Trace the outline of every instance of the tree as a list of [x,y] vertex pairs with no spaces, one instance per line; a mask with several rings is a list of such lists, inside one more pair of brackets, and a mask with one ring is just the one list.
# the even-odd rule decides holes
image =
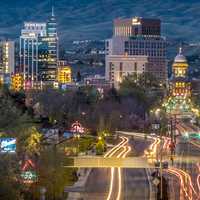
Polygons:
[[12,99],[8,93],[3,92],[1,93],[0,104],[0,111],[1,115],[0,120],[0,130],[2,131],[6,131],[10,132],[19,130],[24,124],[25,122],[29,120],[29,118],[21,109],[17,107]]
[[42,135],[37,131],[35,127],[31,127],[31,129],[30,127],[28,131],[27,129],[28,136],[29,135],[25,141],[25,146],[24,144],[26,152],[29,155],[34,155],[32,154],[39,155],[40,153],[41,143],[41,139]]
[[65,187],[72,184],[76,179],[75,173],[76,169],[64,168],[63,166],[65,162],[66,159],[67,161],[66,155],[65,157],[64,152],[54,146],[51,146],[44,148],[41,152],[38,162],[38,166],[37,170],[38,174],[38,180],[37,184],[33,185],[31,189],[34,198],[32,199],[39,199],[39,192],[41,187],[45,187],[47,191],[46,196],[47,199],[50,200],[64,199],[63,196],[64,187]]
[[126,76],[120,85],[120,88],[119,93],[123,96],[131,96],[135,98],[139,101],[144,102],[145,100],[145,91],[144,87],[139,83],[141,82],[137,80],[140,79],[134,74],[132,75]]
[[99,139],[96,145],[96,154],[98,155],[102,155],[104,153],[105,145],[105,141],[103,139]]
[[0,191],[0,199],[5,200],[3,199],[7,200],[20,199],[21,195],[22,187],[23,186],[19,184],[19,173],[20,175],[19,168],[19,161],[15,155],[1,154],[0,159],[0,186],[1,184]]

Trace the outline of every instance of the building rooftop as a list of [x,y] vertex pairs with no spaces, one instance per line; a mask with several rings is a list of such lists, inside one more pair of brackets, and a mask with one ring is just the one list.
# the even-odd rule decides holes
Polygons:
[[179,53],[175,58],[174,62],[178,63],[181,62],[179,63],[187,62],[187,61],[186,57],[182,54],[182,49],[180,46]]

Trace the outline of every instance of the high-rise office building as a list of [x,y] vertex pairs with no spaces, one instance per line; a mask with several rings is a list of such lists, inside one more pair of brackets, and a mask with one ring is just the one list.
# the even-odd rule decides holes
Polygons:
[[[42,40],[43,43],[46,44],[46,49],[44,44],[43,48],[43,55],[47,55],[47,61],[46,66],[42,68],[42,80],[45,81],[49,82],[57,80],[56,79],[56,75],[58,63],[58,44],[57,25],[56,20],[54,12],[54,8],[52,8],[52,14],[47,23],[47,33],[46,37],[43,37]],[[46,53],[44,53],[45,52],[46,50]]]
[[[114,21],[114,28],[113,37],[106,41],[106,77],[113,85],[118,87],[119,83],[117,77],[111,78],[110,73],[111,73],[110,69],[114,69],[110,67],[112,61],[112,57],[118,57],[122,59],[118,61],[123,63],[126,59],[130,59],[135,56],[135,61],[129,69],[130,70],[121,73],[127,74],[131,74],[134,70],[135,64],[138,58],[140,63],[142,58],[145,65],[145,70],[143,73],[147,72],[155,76],[161,84],[166,83],[167,79],[167,72],[166,49],[166,39],[161,36],[161,21],[157,19],[148,19],[135,17],[131,19],[124,19],[122,20],[118,19]],[[137,72],[139,73],[142,71],[140,70]]]
[[3,84],[9,84],[10,82],[11,76],[15,71],[15,42],[13,41],[1,41],[0,44],[0,83]]
[[148,57],[146,56],[138,56],[118,55],[108,55],[106,61],[106,80],[109,80],[113,87],[117,88],[118,89],[120,85],[120,84],[123,80],[123,78],[129,75],[134,74],[136,75],[145,73],[148,62]]
[[20,41],[20,70],[23,74],[24,84],[31,84],[32,88],[35,82],[39,81],[41,77],[40,76],[39,58],[39,48],[41,44],[41,38],[46,36],[46,23],[24,22],[24,27],[21,32]]
[[56,21],[53,9],[52,10],[52,14],[48,22],[46,23],[25,22],[24,27],[21,32],[20,41],[20,70],[23,74],[24,84],[33,87],[39,81],[49,84],[56,80],[56,76],[58,56],[58,41],[56,25]]
[[133,17],[135,18],[125,19],[115,19],[114,22],[114,36],[128,36],[145,35],[155,35],[159,36],[161,33],[161,21],[158,19],[150,19],[138,17]]

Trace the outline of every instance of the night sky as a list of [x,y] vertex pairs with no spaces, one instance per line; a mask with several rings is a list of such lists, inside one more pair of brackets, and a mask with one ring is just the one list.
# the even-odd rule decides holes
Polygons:
[[[187,40],[188,41],[198,41],[200,36],[199,32],[200,28],[200,2],[196,0],[185,1],[163,0],[116,0],[55,0],[55,10],[57,17],[60,36],[64,40],[89,39],[103,39],[108,37],[111,35],[112,25],[112,20],[117,17],[127,17],[136,16],[155,17],[160,18],[163,22],[163,34],[171,38]],[[19,36],[23,21],[45,21],[50,14],[51,6],[50,0],[17,0],[19,1],[11,0],[1,0],[0,15],[0,37],[7,37],[16,38]]]

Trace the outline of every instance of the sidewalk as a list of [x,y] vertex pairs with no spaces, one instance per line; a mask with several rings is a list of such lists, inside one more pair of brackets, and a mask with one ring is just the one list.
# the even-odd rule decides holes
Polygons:
[[[79,169],[77,172],[78,179],[77,183],[76,181],[72,187],[71,187],[74,192],[70,192],[69,191],[68,196],[67,200],[83,200],[81,196],[81,191],[84,190],[85,187],[92,169]],[[91,156],[92,152],[88,152],[88,155],[86,156]],[[76,191],[77,189],[77,193]]]
[[[74,188],[75,191],[77,189],[78,191],[81,187],[82,190],[86,185],[88,178],[92,170],[93,169],[79,169],[77,172],[78,177],[79,177],[77,182],[71,187]],[[81,193],[79,192],[70,192],[69,191],[67,200],[82,200],[81,195]]]

